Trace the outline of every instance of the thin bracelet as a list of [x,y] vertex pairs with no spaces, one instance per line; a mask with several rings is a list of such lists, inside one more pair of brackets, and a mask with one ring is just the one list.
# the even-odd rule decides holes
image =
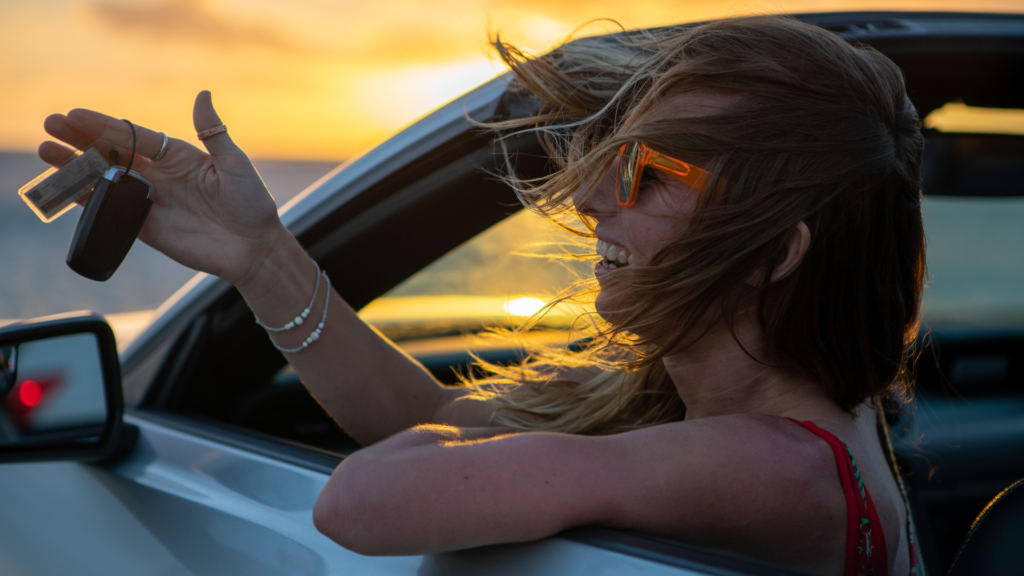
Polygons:
[[277,350],[288,353],[297,353],[308,347],[319,338],[326,321],[328,311],[330,296],[330,280],[326,273],[323,273],[326,283],[326,294],[324,308],[321,320],[317,327],[311,333],[299,347],[291,349],[280,347],[271,337],[271,341]]
[[274,328],[262,323],[257,317],[255,320],[258,325],[271,332],[280,332],[290,330],[302,324],[309,314],[315,302],[318,291],[320,281],[321,271],[318,264],[315,260],[313,261],[317,271],[314,293],[309,304],[303,312],[285,325],[279,328]]

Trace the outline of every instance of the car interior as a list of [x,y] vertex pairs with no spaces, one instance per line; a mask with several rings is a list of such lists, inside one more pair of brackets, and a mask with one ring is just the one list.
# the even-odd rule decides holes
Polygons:
[[[974,520],[994,496],[1024,476],[1024,318],[941,322],[922,326],[916,370],[917,388],[890,416],[894,440],[927,569],[936,574],[947,572]],[[341,294],[356,311],[466,241],[520,209],[515,194],[493,174],[500,172],[503,158],[486,133],[471,129],[427,151],[367,186],[366,190],[319,219],[299,240],[330,275]],[[260,328],[236,291],[226,289],[216,300],[195,311],[183,325],[165,334],[148,390],[134,410],[178,416],[221,429],[299,448],[332,462],[359,448],[311,397]],[[979,17],[975,20],[932,14],[817,14],[804,17],[857,42],[871,43],[904,69],[909,92],[922,118],[949,102],[996,109],[1024,109],[1024,17]],[[927,197],[1003,198],[1024,196],[1024,136],[928,130],[921,186]],[[457,338],[453,347],[417,357],[441,382],[456,384],[456,373],[470,371],[472,358]],[[521,175],[542,175],[550,167],[535,137],[520,136],[506,143]],[[521,359],[523,350],[510,346],[476,351],[489,362],[512,362]],[[506,93],[496,114],[513,116],[529,105]],[[1012,265],[1024,268],[1019,245]]]

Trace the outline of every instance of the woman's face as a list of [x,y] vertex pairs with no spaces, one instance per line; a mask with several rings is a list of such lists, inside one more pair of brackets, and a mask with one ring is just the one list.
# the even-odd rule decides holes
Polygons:
[[[632,266],[644,266],[663,248],[676,239],[688,223],[699,199],[698,191],[658,170],[650,167],[645,170],[635,204],[629,207],[619,207],[615,194],[619,167],[617,160],[602,179],[594,194],[584,201],[579,193],[574,199],[578,211],[596,219],[597,253],[605,257],[595,268],[595,275],[602,287],[612,275],[622,272]],[[668,99],[657,106],[644,116],[643,121],[652,121],[677,117],[693,117],[719,113],[739,98],[710,93],[692,93]],[[609,314],[623,307],[607,300],[603,291],[597,298],[597,311],[607,320],[612,320]]]

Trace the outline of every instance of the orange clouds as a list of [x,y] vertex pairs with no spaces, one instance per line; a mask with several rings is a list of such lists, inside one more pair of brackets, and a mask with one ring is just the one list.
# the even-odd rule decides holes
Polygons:
[[[545,51],[589,19],[612,17],[628,27],[652,26],[754,12],[813,11],[884,8],[870,0],[747,0],[730,3],[717,0],[647,0],[635,4],[612,0],[391,0],[381,3],[323,0],[47,0],[7,0],[0,5],[0,74],[6,90],[0,92],[0,149],[32,149],[45,137],[40,125],[47,114],[82,107],[94,108],[194,142],[190,106],[197,91],[208,88],[237,141],[252,155],[263,157],[338,159],[354,155],[437,106],[501,71],[487,47],[487,33],[501,32],[503,37],[532,51]],[[946,1],[900,0],[900,7],[923,9],[1017,10],[1018,0],[985,0],[986,5]],[[602,22],[585,28],[585,33],[598,33],[613,26]]]
[[130,34],[142,37],[149,41],[184,41],[194,43],[236,48],[255,47],[291,51],[298,47],[267,23],[249,23],[232,19],[219,14],[208,8],[208,3],[201,0],[167,0],[154,4],[129,4],[122,1],[104,0],[88,5],[88,11],[107,27],[110,34]]

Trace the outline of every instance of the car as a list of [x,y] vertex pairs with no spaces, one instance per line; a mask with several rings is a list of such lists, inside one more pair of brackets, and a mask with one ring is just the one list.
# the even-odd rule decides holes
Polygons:
[[[0,362],[12,394],[20,394],[27,376],[19,371],[27,347],[49,346],[58,365],[68,338],[89,335],[93,393],[107,401],[75,445],[62,441],[19,445],[18,438],[34,438],[32,426],[0,441],[0,485],[6,500],[0,523],[0,571],[11,574],[672,574],[802,574],[794,570],[636,533],[593,527],[576,529],[538,541],[419,556],[366,557],[344,549],[317,532],[312,521],[312,505],[335,465],[360,447],[318,406],[268,339],[235,289],[217,278],[199,273],[157,311],[150,325],[117,356],[111,329],[95,315],[73,315],[21,323],[0,329]],[[495,78],[422,119],[365,155],[334,170],[282,208],[281,219],[326,271],[348,303],[446,383],[473,369],[471,353],[493,362],[513,362],[523,354],[519,346],[470,336],[487,324],[508,324],[533,313],[539,303],[581,272],[529,256],[552,248],[536,241],[539,225],[495,174],[504,160],[491,137],[470,121],[514,117],[530,106],[508,89],[508,75]],[[926,569],[935,574],[946,572],[974,518],[999,491],[1024,475],[1024,251],[1024,136],[928,127],[923,183],[932,281],[926,301],[916,397],[898,397],[887,410]],[[901,66],[917,111],[942,126],[972,106],[1009,114],[1024,107],[1024,15],[916,12],[849,12],[796,16],[881,51]],[[523,135],[505,142],[522,176],[543,175],[550,166],[535,136]],[[577,311],[562,309],[547,316],[548,328],[564,328]],[[566,337],[554,329],[527,336],[550,342]],[[511,249],[529,260],[526,264],[503,257]],[[83,370],[84,361],[67,359],[63,365]]]

